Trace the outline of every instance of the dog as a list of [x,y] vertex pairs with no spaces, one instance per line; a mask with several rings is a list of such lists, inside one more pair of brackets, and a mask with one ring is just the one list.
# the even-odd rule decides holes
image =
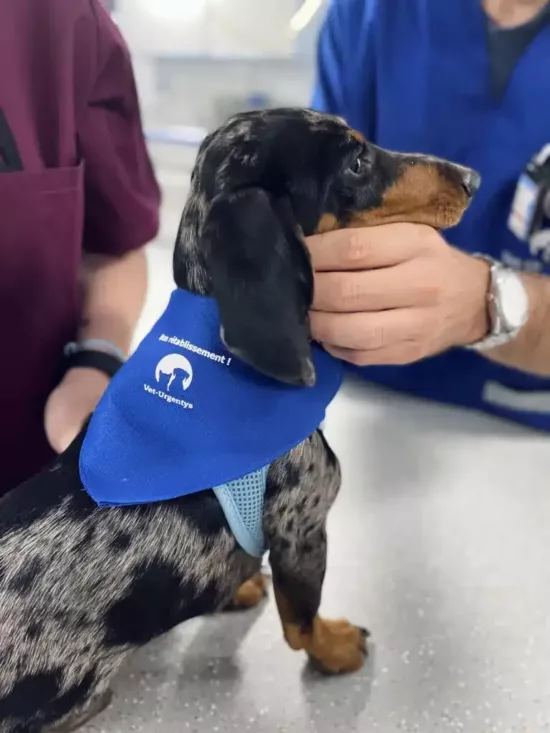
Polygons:
[[[110,700],[110,682],[129,653],[186,620],[229,607],[255,605],[265,593],[259,561],[239,548],[213,493],[209,489],[167,502],[101,509],[83,488],[78,461],[88,428],[87,424],[71,446],[46,470],[11,492],[0,503],[0,733],[39,733],[74,730],[104,708]],[[318,232],[406,221],[443,229],[458,224],[480,183],[476,172],[433,157],[388,152],[368,142],[341,119],[304,109],[276,109],[238,114],[204,140],[198,153],[174,251],[174,280],[179,289],[213,297],[220,305],[225,343],[234,356],[272,378],[298,385],[312,385],[311,341],[307,319],[313,296],[313,272],[303,238]],[[303,650],[323,672],[338,674],[360,670],[367,651],[367,631],[346,621],[329,621],[318,616],[326,561],[326,518],[342,483],[339,462],[319,429],[270,465],[262,520],[271,563],[274,592],[285,640],[293,650]],[[172,381],[179,364],[166,363],[160,370]]]

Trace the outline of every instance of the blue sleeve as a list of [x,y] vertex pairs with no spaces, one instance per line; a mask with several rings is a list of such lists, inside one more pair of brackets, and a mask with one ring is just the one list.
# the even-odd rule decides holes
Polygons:
[[311,105],[316,110],[341,116],[373,140],[374,130],[371,121],[375,96],[374,92],[375,80],[374,50],[375,46],[373,41],[374,23],[378,0],[331,0],[327,15],[321,29],[317,46],[316,79]]
[[342,4],[336,0],[332,0],[326,17],[320,32],[317,49],[316,78],[312,103],[314,109],[331,114],[341,115],[345,106],[344,101],[342,72],[343,74],[342,51],[343,31],[341,14]]

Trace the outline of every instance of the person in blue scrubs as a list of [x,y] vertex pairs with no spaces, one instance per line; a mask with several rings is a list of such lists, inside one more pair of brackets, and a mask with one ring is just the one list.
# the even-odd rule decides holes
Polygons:
[[527,164],[550,140],[550,2],[540,0],[333,0],[320,35],[314,108],[341,116],[370,140],[386,148],[434,154],[474,168],[482,175],[482,186],[461,224],[441,234],[425,226],[404,223],[326,233],[307,240],[316,270],[315,302],[311,318],[313,334],[328,350],[360,368],[367,379],[426,398],[480,409],[550,431],[550,251],[536,251],[512,232],[508,221],[518,181]]

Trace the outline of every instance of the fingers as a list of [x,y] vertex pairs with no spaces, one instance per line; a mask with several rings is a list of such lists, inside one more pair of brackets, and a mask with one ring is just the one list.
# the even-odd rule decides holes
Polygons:
[[432,230],[425,226],[399,223],[365,228],[345,229],[312,236],[305,240],[311,255],[313,267],[317,272],[336,271],[350,271],[393,266],[412,258],[423,245]]
[[327,347],[327,351],[337,358],[359,367],[374,366],[402,365],[411,364],[419,360],[425,356],[417,342],[409,341],[375,350],[362,351],[333,347]]
[[434,282],[427,278],[418,277],[418,268],[414,261],[390,267],[373,270],[346,272],[324,272],[317,275],[315,283],[313,310],[338,313],[369,312],[411,307],[425,307],[433,304],[439,295],[440,283]]
[[411,308],[376,312],[372,313],[332,313],[314,311],[310,313],[311,332],[314,339],[320,342],[330,351],[335,348],[358,351],[373,351],[417,341],[423,328],[423,319],[422,314],[419,310]]
[[449,287],[449,272],[455,272],[449,246],[435,230],[425,226],[406,224],[394,224],[370,228],[335,231],[306,239],[316,273],[314,301],[310,316],[312,336],[334,355],[354,364],[362,365],[411,363],[439,350],[446,342],[443,332],[457,287]]

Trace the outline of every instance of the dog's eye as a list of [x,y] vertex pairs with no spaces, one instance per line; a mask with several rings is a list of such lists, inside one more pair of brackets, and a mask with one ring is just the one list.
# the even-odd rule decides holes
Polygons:
[[358,176],[362,174],[364,170],[365,164],[365,160],[364,162],[363,156],[358,156],[354,161],[349,168],[349,172],[353,174],[354,176]]

